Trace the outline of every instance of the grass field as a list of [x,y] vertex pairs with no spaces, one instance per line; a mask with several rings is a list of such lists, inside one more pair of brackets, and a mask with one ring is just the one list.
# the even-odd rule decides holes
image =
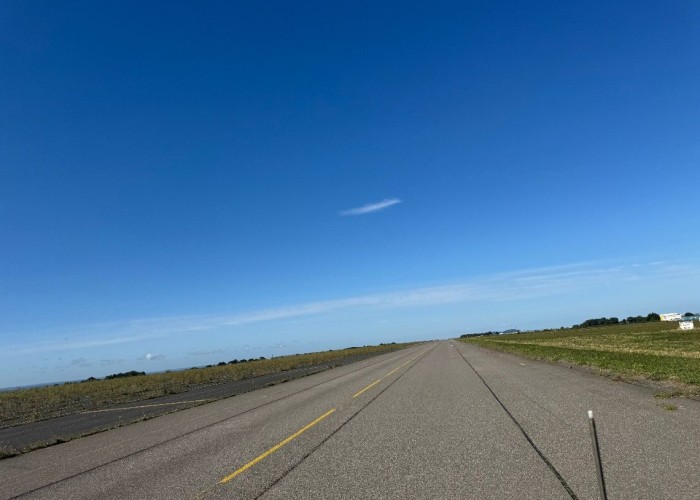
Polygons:
[[219,384],[288,370],[300,367],[317,365],[353,356],[365,356],[379,354],[407,347],[412,344],[385,344],[378,346],[371,346],[280,357],[267,360],[259,360],[221,366],[106,380],[96,380],[88,382],[73,383],[4,392],[0,392],[0,426],[5,427],[83,411],[101,409],[114,404],[138,401],[171,394],[181,393],[194,388],[208,385]]
[[685,394],[700,394],[700,328],[686,331],[678,330],[678,322],[654,322],[628,325],[617,325],[588,328],[544,331],[511,335],[474,337],[461,340],[490,348],[520,354],[532,358],[566,362],[600,369],[607,373],[617,374],[626,378],[642,378],[658,381],[668,381],[684,386],[679,392]]

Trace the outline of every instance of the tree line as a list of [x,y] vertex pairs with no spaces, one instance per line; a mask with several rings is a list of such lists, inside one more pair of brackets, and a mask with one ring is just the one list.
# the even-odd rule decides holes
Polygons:
[[572,328],[582,328],[622,324],[630,324],[652,322],[657,322],[662,320],[659,314],[652,312],[645,316],[630,316],[621,320],[616,317],[605,318],[607,317],[588,319],[578,325],[573,325]]
[[121,373],[112,374],[105,377],[106,380],[121,378],[137,376],[143,376],[147,374],[143,371],[138,371],[132,370],[132,371]]
[[498,335],[501,333],[493,331],[488,331],[486,332],[476,333],[470,334],[466,334],[460,335],[460,338],[467,338],[492,335]]
[[[573,325],[572,328],[581,328],[603,326],[607,325],[630,324],[653,322],[661,321],[661,318],[659,314],[652,312],[645,316],[631,316],[620,320],[616,317],[606,318],[607,317],[589,319],[578,325]],[[700,316],[698,313],[686,312],[681,318],[691,319]]]

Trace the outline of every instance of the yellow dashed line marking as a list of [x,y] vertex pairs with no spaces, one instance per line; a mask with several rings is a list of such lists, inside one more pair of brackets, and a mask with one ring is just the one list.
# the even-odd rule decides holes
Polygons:
[[428,350],[426,349],[402,364],[395,368],[379,379],[373,382],[356,393],[352,397],[353,399],[357,397],[380,382],[385,378],[389,376],[397,371],[404,366],[410,363]]
[[351,397],[353,397],[354,398],[360,395],[375,385],[379,383],[382,379],[378,379],[359,391]]
[[[278,450],[335,412],[337,408],[333,408],[312,422],[260,455],[254,459],[219,481],[219,484],[225,484]],[[401,368],[410,363],[426,352],[431,349],[426,349],[407,361],[395,368],[379,379],[373,382],[356,393],[351,397],[355,398],[362,394],[379,383],[385,378],[396,372]]]
[[403,365],[400,365],[400,366],[392,370],[385,375],[386,376],[388,376],[399,370]]
[[336,411],[336,408],[333,408],[315,420],[282,441],[254,459],[224,478],[219,481],[220,484],[224,484],[235,478],[237,476],[261,461],[311,428]]

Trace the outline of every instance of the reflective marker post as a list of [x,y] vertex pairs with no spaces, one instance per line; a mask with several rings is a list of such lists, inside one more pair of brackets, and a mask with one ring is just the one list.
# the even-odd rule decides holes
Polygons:
[[589,426],[591,434],[593,449],[593,453],[595,461],[598,479],[598,487],[601,500],[607,500],[607,495],[603,473],[602,465],[595,423],[593,416],[593,412],[589,409],[588,414]]

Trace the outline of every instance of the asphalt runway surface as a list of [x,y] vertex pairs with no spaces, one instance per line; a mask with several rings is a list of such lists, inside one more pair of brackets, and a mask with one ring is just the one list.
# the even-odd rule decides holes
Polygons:
[[599,498],[586,412],[591,409],[596,415],[609,499],[698,499],[700,491],[700,402],[676,399],[677,411],[665,410],[650,390],[556,365],[528,360],[452,340],[419,345],[232,398],[210,403],[0,461],[0,498],[235,498],[473,498],[592,499]]

